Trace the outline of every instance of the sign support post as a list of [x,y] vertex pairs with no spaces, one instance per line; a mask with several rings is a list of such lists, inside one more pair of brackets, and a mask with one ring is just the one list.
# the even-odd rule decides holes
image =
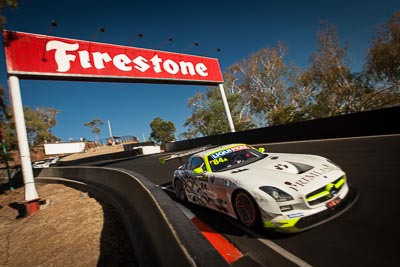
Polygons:
[[25,191],[25,204],[26,210],[28,215],[31,215],[39,211],[39,197],[36,190],[34,180],[31,160],[29,147],[26,128],[21,95],[19,81],[18,77],[14,76],[9,76],[8,83],[10,95],[13,111],[16,129],[19,148],[21,161],[22,172],[24,181]]
[[112,142],[112,145],[115,145],[115,141],[112,133],[110,121],[108,119],[108,126],[110,138]]
[[227,100],[223,85],[224,84],[219,84],[218,86],[220,90],[220,91],[224,106],[228,121],[231,132],[235,132],[235,128],[233,122],[230,110]]

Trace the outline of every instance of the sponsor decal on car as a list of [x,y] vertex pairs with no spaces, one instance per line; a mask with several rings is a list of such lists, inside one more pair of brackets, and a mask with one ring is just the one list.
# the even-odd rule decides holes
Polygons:
[[210,155],[210,156],[212,159],[216,159],[220,157],[225,156],[227,154],[235,152],[241,150],[250,148],[247,146],[243,145],[241,146],[237,146],[229,148],[219,151],[216,152]]
[[319,177],[328,178],[325,176],[321,176],[325,173],[326,173],[336,169],[335,168],[327,165],[323,165],[323,167],[318,170],[314,170],[304,175],[303,177],[296,181],[292,183],[288,181],[285,182],[286,185],[289,185],[289,188],[294,189],[292,190],[298,191],[299,189],[300,188],[306,185],[310,182]]
[[299,213],[289,214],[288,217],[290,218],[294,218],[303,217],[304,215],[304,213],[300,212]]
[[225,179],[221,178],[218,178],[214,176],[211,176],[209,180],[211,182],[209,183],[223,185],[229,187],[235,188],[237,187],[236,183],[230,180]]

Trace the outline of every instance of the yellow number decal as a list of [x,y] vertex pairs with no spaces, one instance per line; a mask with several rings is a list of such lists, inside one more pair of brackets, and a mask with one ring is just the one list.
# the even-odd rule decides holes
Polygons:
[[218,159],[214,159],[213,162],[214,165],[217,165],[224,162],[228,161],[228,159],[224,158],[220,158]]

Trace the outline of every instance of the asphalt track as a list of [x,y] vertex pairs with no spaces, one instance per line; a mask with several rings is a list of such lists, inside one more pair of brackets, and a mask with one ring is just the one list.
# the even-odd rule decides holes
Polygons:
[[[400,156],[400,135],[387,136],[369,137],[284,143],[266,144],[257,145],[266,147],[266,152],[278,152],[316,154],[329,158],[341,166],[347,174],[348,180],[354,191],[358,193],[358,199],[350,209],[333,220],[309,230],[293,235],[272,235],[263,231],[254,232],[242,227],[233,220],[224,216],[197,206],[187,205],[192,212],[203,221],[223,235],[239,249],[245,256],[231,266],[322,266],[326,267],[335,266],[400,266],[398,255],[400,234],[399,220]],[[165,165],[161,165],[157,159],[162,156],[158,154],[129,159],[109,164],[106,166],[131,170],[141,174],[151,180],[156,184],[167,188],[170,184],[173,170],[180,165],[178,160],[169,162]],[[166,192],[173,197],[167,189]]]

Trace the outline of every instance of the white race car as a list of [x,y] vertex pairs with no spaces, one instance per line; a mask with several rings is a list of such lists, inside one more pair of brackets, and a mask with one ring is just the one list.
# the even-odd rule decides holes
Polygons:
[[35,168],[46,168],[50,167],[50,162],[43,160],[39,161],[37,161],[32,164],[32,167]]
[[160,160],[163,164],[167,160],[192,154],[184,165],[175,170],[173,180],[173,187],[179,200],[187,201],[210,208],[240,220],[245,226],[252,227],[261,226],[269,230],[285,232],[297,232],[311,228],[343,212],[349,204],[346,197],[350,193],[345,172],[330,160],[320,156],[300,154],[265,153],[263,148],[258,149],[246,144],[231,144],[212,148],[197,149],[193,151],[169,156]]

